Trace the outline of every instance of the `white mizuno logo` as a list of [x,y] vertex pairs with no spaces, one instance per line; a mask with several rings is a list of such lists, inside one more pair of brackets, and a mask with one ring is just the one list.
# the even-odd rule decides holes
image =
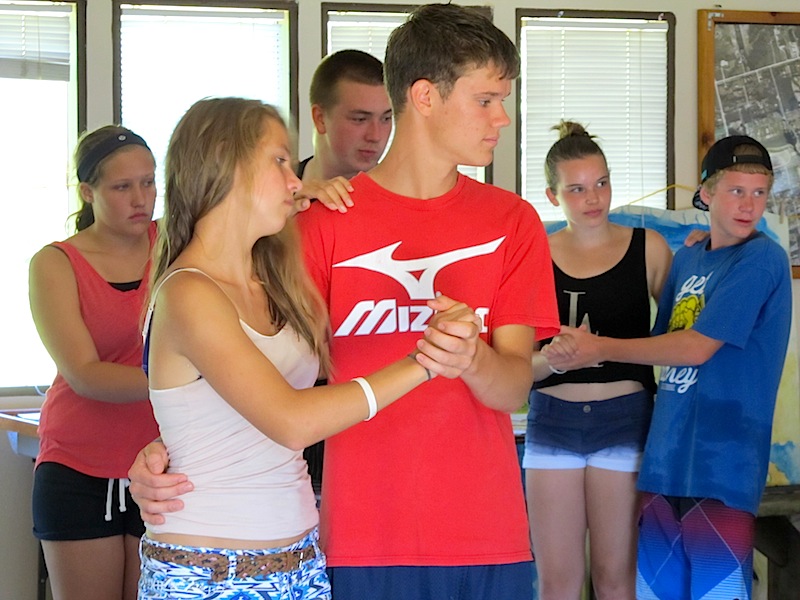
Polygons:
[[[397,260],[392,257],[395,250],[400,246],[402,242],[397,242],[368,253],[334,264],[333,267],[351,267],[360,268],[384,274],[401,284],[405,288],[411,300],[425,300],[434,298],[434,278],[440,270],[447,266],[466,259],[490,254],[496,250],[504,240],[504,236],[495,240],[476,246],[450,251],[434,256],[404,260]],[[412,273],[420,272],[419,278],[415,277]]]

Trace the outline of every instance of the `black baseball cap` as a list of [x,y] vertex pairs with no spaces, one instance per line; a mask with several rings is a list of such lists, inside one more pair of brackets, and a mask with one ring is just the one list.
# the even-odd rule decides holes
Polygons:
[[[715,142],[707,152],[702,162],[701,177],[701,185],[710,177],[719,171],[731,167],[736,164],[760,164],[772,172],[773,169],[769,153],[761,143],[748,136],[736,135],[723,138]],[[735,149],[743,145],[753,146],[758,149],[759,154],[734,155]],[[707,211],[708,207],[702,200],[700,196],[700,186],[693,196],[693,205],[698,209]]]

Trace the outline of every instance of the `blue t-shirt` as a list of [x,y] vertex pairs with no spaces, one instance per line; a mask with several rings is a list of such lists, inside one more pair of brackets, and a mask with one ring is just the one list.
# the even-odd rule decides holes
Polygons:
[[652,422],[639,479],[639,488],[644,491],[674,496],[714,498],[732,508],[756,514],[767,476],[774,406],[785,357],[791,322],[791,279],[786,251],[762,234],[757,234],[744,243],[711,251],[703,243],[677,252],[661,298],[653,335],[689,328],[724,343],[711,359],[698,367],[675,365],[662,368]]

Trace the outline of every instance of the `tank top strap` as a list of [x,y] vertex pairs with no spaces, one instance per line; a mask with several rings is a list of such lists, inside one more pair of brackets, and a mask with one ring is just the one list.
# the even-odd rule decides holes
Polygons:
[[185,267],[176,269],[167,274],[158,284],[153,291],[150,300],[144,321],[142,330],[143,348],[142,367],[146,375],[148,374],[148,360],[149,350],[150,328],[152,316],[154,310],[156,298],[162,286],[171,278],[176,274],[182,272],[192,272],[200,274],[206,277],[213,282],[225,293],[225,292],[216,280],[202,270],[191,267]]
[[636,264],[640,264],[645,254],[645,229],[638,227],[633,228],[631,239],[627,251],[618,265],[622,266],[627,263]]
[[646,251],[645,247],[646,243],[646,229],[637,227],[633,229],[633,233],[628,252],[622,262],[629,262],[630,268],[635,269],[635,272],[642,282],[647,282],[647,272]]
[[644,250],[645,243],[645,239],[646,229],[639,227],[634,227],[633,230],[632,238],[630,246],[637,252]]

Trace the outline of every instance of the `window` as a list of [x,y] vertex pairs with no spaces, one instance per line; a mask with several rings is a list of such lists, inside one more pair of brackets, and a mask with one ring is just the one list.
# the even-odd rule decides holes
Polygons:
[[364,10],[349,10],[345,11],[328,9],[326,13],[326,36],[327,44],[323,51],[326,55],[344,49],[358,49],[373,55],[383,61],[385,56],[385,49],[391,32],[405,21],[411,8],[401,12],[383,12]]
[[[207,96],[236,96],[256,98],[276,106],[288,120],[296,121],[297,99],[295,76],[297,69],[296,3],[261,3],[254,1],[247,4],[228,2],[223,6],[139,2],[132,4],[114,2],[117,31],[115,84],[117,120],[144,137],[153,151],[157,162],[157,182],[159,193],[163,192],[163,166],[170,135],[181,116],[196,101]],[[159,216],[163,208],[159,201],[156,211]]]
[[[325,29],[323,40],[323,55],[346,49],[355,49],[364,51],[383,61],[385,57],[385,49],[391,32],[405,21],[409,13],[413,10],[413,6],[361,5],[347,4],[345,9],[340,9],[336,3],[324,3],[322,6],[323,22]],[[491,167],[460,166],[458,170],[466,175],[483,182],[491,181]]]
[[78,41],[79,24],[82,32],[85,5],[81,2],[11,1],[0,0],[0,95],[4,107],[0,115],[0,129],[3,133],[3,143],[0,147],[0,161],[7,176],[4,180],[4,211],[6,226],[0,241],[0,276],[4,291],[0,313],[0,327],[4,341],[0,350],[0,394],[26,393],[28,388],[50,384],[55,374],[55,366],[41,343],[30,315],[27,293],[29,260],[44,244],[67,237],[67,217],[78,208],[74,190],[68,184],[70,156],[76,143],[82,112],[78,102],[85,92],[84,78],[79,76],[77,53],[85,44]]
[[535,206],[543,220],[562,220],[564,215],[546,199],[543,166],[546,152],[557,138],[551,127],[563,119],[580,122],[594,135],[605,152],[611,173],[614,208],[648,196],[640,205],[664,208],[672,204],[671,194],[664,189],[674,180],[672,151],[673,75],[674,18],[671,14],[593,13],[578,11],[540,13],[518,10],[519,46],[522,58],[522,71],[519,89],[520,157],[520,194]]

